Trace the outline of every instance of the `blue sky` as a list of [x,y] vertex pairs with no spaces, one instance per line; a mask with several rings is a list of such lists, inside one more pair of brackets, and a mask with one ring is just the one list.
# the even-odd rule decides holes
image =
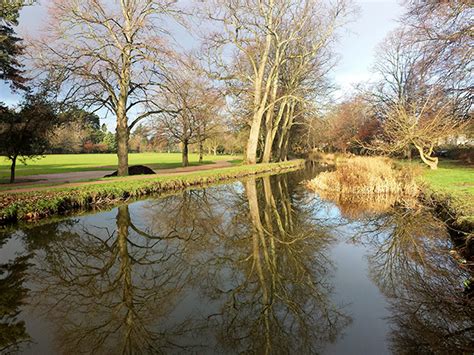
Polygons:
[[[349,93],[353,85],[370,80],[373,75],[371,70],[377,45],[382,42],[386,35],[398,25],[397,21],[403,13],[403,7],[395,0],[368,0],[364,1],[354,1],[359,8],[359,12],[355,19],[341,32],[339,42],[335,49],[341,58],[339,64],[332,73],[332,77],[339,89],[335,97],[341,97]],[[47,14],[44,6],[49,0],[40,0],[40,5],[26,7],[21,13],[18,32],[21,36],[29,33],[33,35],[39,30],[46,20]],[[0,100],[9,105],[13,105],[18,102],[18,96],[10,92],[9,87],[0,82]],[[111,116],[103,120],[112,130],[115,126]]]
[[395,0],[373,0],[369,1],[355,1],[360,10],[354,22],[349,24],[346,31],[343,32],[336,50],[341,56],[341,59],[333,74],[333,78],[340,88],[339,93],[341,96],[351,89],[353,84],[370,80],[373,76],[371,69],[374,61],[376,48],[382,42],[389,32],[393,30],[399,25],[398,21],[404,11],[403,7]]

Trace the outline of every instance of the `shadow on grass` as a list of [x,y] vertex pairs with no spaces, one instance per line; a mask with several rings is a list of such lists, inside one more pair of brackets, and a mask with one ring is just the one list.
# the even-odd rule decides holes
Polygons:
[[[183,166],[181,162],[174,162],[172,163],[166,163],[146,164],[141,164],[149,167],[155,170],[161,169],[165,169],[182,168]],[[214,164],[217,162],[208,160],[204,160],[202,163],[196,162],[190,162],[188,166],[197,166],[210,164]]]

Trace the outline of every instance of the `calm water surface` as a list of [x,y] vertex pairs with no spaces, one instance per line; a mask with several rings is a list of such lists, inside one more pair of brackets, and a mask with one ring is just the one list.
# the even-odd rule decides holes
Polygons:
[[327,201],[306,190],[299,182],[315,173],[307,171],[243,181],[124,205],[109,211],[0,232],[0,351],[25,354],[212,353],[301,354],[470,353],[474,351],[473,305],[463,292],[463,281],[469,277],[450,256],[451,244],[443,227],[423,209],[393,208]]

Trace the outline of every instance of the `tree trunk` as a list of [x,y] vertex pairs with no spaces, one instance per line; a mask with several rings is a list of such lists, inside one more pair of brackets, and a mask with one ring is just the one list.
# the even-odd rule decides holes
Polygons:
[[280,161],[287,161],[288,159],[288,150],[289,140],[289,136],[290,135],[286,134],[283,141],[283,146],[282,144],[281,150]]
[[280,134],[277,146],[277,149],[279,153],[279,161],[286,161],[288,154],[288,146],[290,129],[293,122],[294,107],[295,105],[294,103],[290,103],[287,105],[285,118],[282,124],[282,129],[280,130]]
[[17,156],[14,156],[11,160],[12,162],[10,172],[10,183],[14,183],[15,179],[15,174],[16,164]]
[[201,164],[203,161],[203,143],[201,139],[199,142],[199,163]]
[[189,166],[188,149],[188,144],[189,144],[187,140],[185,140],[184,142],[183,140],[182,158],[182,166],[185,167]]
[[408,146],[405,151],[405,158],[411,161],[412,159],[411,146]]
[[266,132],[264,145],[264,149],[262,159],[262,163],[268,163],[271,161],[272,151],[273,142],[272,135],[272,127],[268,127]]
[[116,133],[117,145],[118,167],[118,176],[128,176],[128,142],[129,134],[127,126],[123,127],[117,126]]
[[[285,122],[281,122],[284,115],[285,111],[287,111],[287,100],[281,102],[272,130],[269,137],[267,131],[266,143],[267,145],[267,141],[271,142],[270,147],[269,145],[270,152],[264,152],[264,157],[263,161],[265,162],[266,158],[265,159],[265,154],[269,157],[268,162],[271,160],[272,154],[277,160],[281,160],[281,143],[279,138],[274,145],[278,131],[280,133],[280,137],[285,131]],[[265,150],[268,148],[265,146]]]
[[438,158],[436,157],[431,157],[430,152],[431,154],[432,149],[431,148],[429,154],[426,154],[423,149],[423,148],[417,145],[414,146],[417,148],[417,149],[423,162],[429,166],[431,168],[429,169],[436,170],[437,168],[438,162]]
[[[258,74],[255,79],[254,86],[254,111],[251,123],[250,131],[246,149],[246,164],[256,164],[257,160],[257,151],[263,116],[265,112],[265,107],[267,103],[268,93],[269,95],[270,78],[268,78],[267,85],[264,85],[264,76],[267,62],[272,40],[272,36],[269,32],[266,37],[266,43],[264,51],[263,50],[261,61],[259,65]],[[273,2],[271,1],[269,6],[273,7]]]

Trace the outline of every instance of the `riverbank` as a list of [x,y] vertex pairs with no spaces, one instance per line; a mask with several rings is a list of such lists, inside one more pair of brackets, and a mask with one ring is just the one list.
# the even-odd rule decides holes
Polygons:
[[[454,241],[459,249],[463,250],[466,257],[474,258],[474,166],[452,160],[441,160],[437,170],[432,170],[421,163],[404,161],[394,161],[400,169],[409,169],[413,175],[417,176],[416,181],[419,189],[418,200],[424,205],[432,210],[436,216],[446,224]],[[337,154],[314,153],[312,159],[324,165],[344,166],[351,157]],[[365,180],[370,180],[367,172]],[[373,190],[377,187],[370,185]],[[333,180],[329,181],[334,184]]]
[[432,170],[422,167],[419,179],[422,192],[419,199],[426,205],[432,208],[437,216],[446,223],[454,240],[460,247],[465,249],[466,255],[474,256],[474,167],[466,165],[456,161],[441,161],[437,170]]
[[431,195],[437,195],[437,199],[445,200],[450,199],[450,203],[459,215],[460,221],[468,220],[474,224],[474,166],[465,165],[457,161],[441,161],[437,170],[431,170],[424,167],[420,168],[421,172],[420,180],[424,188],[425,193]]
[[73,187],[52,187],[39,191],[12,193],[0,193],[0,226],[22,220],[37,220],[55,215],[65,215],[77,210],[88,210],[115,204],[139,197],[198,186],[202,186],[223,181],[227,181],[248,176],[264,173],[290,171],[304,167],[304,160],[295,160],[286,162],[252,165],[243,165],[197,172],[186,173],[172,176],[161,175],[130,176],[122,178],[105,179],[94,182],[79,184]]

